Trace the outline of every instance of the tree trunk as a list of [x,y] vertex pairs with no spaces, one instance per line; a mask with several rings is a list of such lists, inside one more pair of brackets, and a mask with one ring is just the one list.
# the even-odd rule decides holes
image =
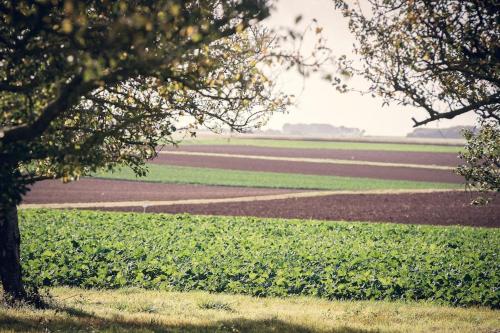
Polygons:
[[20,300],[26,300],[27,295],[23,285],[20,258],[20,234],[18,225],[17,206],[13,203],[0,203],[0,276],[4,292],[8,299],[15,301]]

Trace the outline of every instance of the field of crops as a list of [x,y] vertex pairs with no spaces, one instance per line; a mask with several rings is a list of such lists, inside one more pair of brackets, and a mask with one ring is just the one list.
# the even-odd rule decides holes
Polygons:
[[183,140],[183,144],[187,145],[191,144],[196,145],[226,145],[245,146],[262,147],[285,148],[328,149],[355,150],[391,151],[412,152],[452,153],[458,153],[461,147],[450,145],[415,144],[401,143],[388,143],[366,142],[333,141],[321,140],[301,140],[297,139],[293,140],[254,139],[236,138],[226,139],[222,138],[212,138],[208,139]]
[[495,332],[500,327],[497,313],[500,306],[500,200],[483,207],[469,205],[476,194],[464,190],[463,180],[452,171],[458,163],[459,146],[399,143],[247,139],[190,140],[179,147],[162,147],[157,157],[148,162],[149,174],[139,179],[130,170],[122,169],[112,173],[101,172],[68,184],[52,180],[37,182],[19,207],[22,242],[22,263],[26,281],[43,287],[52,294],[53,308],[44,311],[0,309],[0,331],[121,331],[240,332],[454,332]]
[[499,263],[500,234],[497,229],[458,227],[440,227],[405,225],[238,218],[205,217],[186,215],[139,214],[43,210],[24,210],[21,215],[21,226],[23,238],[23,262],[27,280],[43,285],[105,288],[138,287],[179,291],[198,290],[247,294],[261,296],[309,295],[332,299],[371,300],[425,300],[455,305],[484,305],[495,308],[499,307],[500,268]]
[[232,139],[206,139],[186,141],[178,147],[161,147],[156,158],[147,163],[149,171],[146,177],[136,177],[130,169],[123,168],[114,172],[98,172],[91,178],[65,185],[55,181],[38,182],[25,198],[23,207],[36,208],[84,208],[126,211],[205,214],[212,215],[383,222],[418,224],[500,227],[500,204],[497,200],[487,207],[477,207],[469,205],[475,195],[464,191],[463,179],[453,173],[453,169],[458,163],[459,146],[398,143],[256,139],[236,138]]
[[[149,171],[146,180],[151,182],[172,183],[253,187],[276,188],[303,189],[332,190],[362,190],[385,189],[458,189],[463,187],[459,184],[436,182],[427,182],[404,180],[391,180],[354,177],[326,176],[302,174],[298,177],[293,173],[260,172],[254,171],[241,171],[226,169],[202,168],[149,164],[148,167]],[[137,180],[141,182],[141,178],[137,178],[131,169],[125,168],[112,172],[96,174],[97,178],[128,180]]]
[[0,0],[0,333],[500,333],[500,0],[399,1],[395,0],[88,0]]

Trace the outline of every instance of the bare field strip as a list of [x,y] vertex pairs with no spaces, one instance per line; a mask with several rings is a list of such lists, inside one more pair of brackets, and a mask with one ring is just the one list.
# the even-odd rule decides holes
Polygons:
[[182,205],[198,205],[228,203],[236,203],[260,201],[270,201],[290,199],[311,198],[336,195],[347,195],[372,194],[389,194],[394,195],[412,193],[429,193],[448,192],[451,190],[434,190],[430,189],[418,190],[394,190],[389,190],[353,191],[314,191],[264,195],[252,196],[241,196],[226,198],[191,199],[177,200],[155,200],[113,201],[89,202],[78,202],[42,203],[22,204],[19,208],[108,208],[131,207],[152,207]]
[[398,163],[380,162],[356,160],[333,159],[321,158],[290,157],[281,157],[258,155],[232,154],[216,153],[193,152],[172,151],[162,151],[158,154],[167,155],[192,156],[201,157],[212,157],[235,158],[262,160],[274,161],[297,162],[327,164],[356,165],[368,166],[391,167],[438,170],[443,170],[450,171],[455,169],[454,167],[428,164],[418,164]]
[[355,191],[315,191],[215,186],[167,184],[94,179],[84,179],[78,182],[63,185],[60,181],[44,181],[37,184],[27,196],[21,208],[40,207],[80,208],[129,211],[141,211],[156,212],[251,216],[287,218],[310,218],[326,220],[373,221],[443,225],[456,224],[479,226],[500,227],[500,206],[498,202],[486,207],[475,207],[468,205],[473,195],[462,191],[436,190],[373,190],[362,193]]
[[391,180],[402,180],[455,183],[459,184],[463,182],[463,178],[456,175],[450,170],[434,170],[418,168],[414,169],[406,167],[363,165],[358,165],[300,162],[298,161],[253,159],[244,157],[196,156],[173,154],[161,154],[150,162],[154,164],[184,166],[202,168],[208,168],[238,170],[250,171],[292,173],[329,176],[358,177]]
[[197,199],[209,199],[248,196],[255,196],[302,192],[307,190],[264,188],[196,185],[192,184],[169,184],[119,180],[112,180],[85,178],[75,182],[65,184],[57,180],[49,180],[38,182],[34,185],[25,197],[23,203],[27,204],[72,203],[82,202],[86,203],[101,202],[146,201],[167,201]]
[[182,145],[179,147],[164,147],[163,151],[195,152],[206,153],[230,154],[253,155],[279,157],[302,158],[335,159],[358,161],[364,161],[390,163],[417,164],[425,164],[455,167],[461,162],[456,153],[407,152],[391,151],[355,150],[326,149],[288,148],[247,146],[241,145]]
[[[147,212],[168,213],[185,213],[206,215],[249,216],[277,218],[289,218],[381,222],[412,224],[478,226],[500,228],[500,202],[497,200],[485,207],[470,206],[474,194],[463,192],[438,192],[433,193],[368,194],[332,195],[326,196],[277,200],[242,202],[234,202],[188,205],[176,205],[148,207]],[[102,210],[143,212],[143,207],[119,207],[117,208],[101,208]]]

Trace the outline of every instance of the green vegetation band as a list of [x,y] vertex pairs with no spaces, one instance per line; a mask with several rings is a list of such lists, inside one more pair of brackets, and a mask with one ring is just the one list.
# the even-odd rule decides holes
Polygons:
[[115,288],[136,286],[145,288],[183,291],[198,290],[247,294],[261,296],[309,295],[332,299],[377,300],[425,300],[456,305],[484,305],[499,309],[499,265],[500,233],[498,229],[333,222],[267,219],[240,217],[205,217],[185,215],[111,213],[84,211],[25,210],[20,213],[24,248],[22,254],[25,280],[47,286],[62,285],[90,288]]

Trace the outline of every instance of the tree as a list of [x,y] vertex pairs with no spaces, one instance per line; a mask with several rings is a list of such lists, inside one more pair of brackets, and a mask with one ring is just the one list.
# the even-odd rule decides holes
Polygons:
[[[370,85],[366,92],[382,97],[387,104],[395,102],[404,105],[415,106],[425,111],[426,115],[424,119],[413,119],[415,127],[442,119],[450,119],[466,113],[475,112],[482,123],[492,125],[485,131],[491,134],[500,122],[500,2],[493,0],[422,0],[418,1],[398,0],[378,0],[354,1],[350,6],[347,1],[334,0],[335,5],[349,19],[349,27],[356,40],[354,51],[360,57],[355,61],[344,57],[340,58],[341,71],[346,75],[359,75],[367,80]],[[498,182],[490,182],[494,178],[488,177],[480,179],[466,176],[466,181],[489,183],[488,189],[499,191]],[[343,92],[349,90],[340,77],[335,79],[336,87]],[[469,150],[481,147],[469,140],[468,154],[481,155],[479,151],[473,152]],[[482,135],[482,139],[493,139],[493,135]],[[490,165],[499,173],[498,163]],[[476,173],[477,177],[486,173]],[[467,139],[474,138],[468,134]]]
[[486,204],[492,200],[491,193],[500,192],[500,128],[498,124],[489,123],[485,123],[476,135],[470,130],[464,132],[467,143],[463,152],[459,154],[464,163],[457,168],[457,173],[465,178],[469,186],[473,189],[483,193],[485,196],[479,196],[471,202],[478,205]]
[[0,274],[4,291],[14,300],[27,297],[21,278],[19,234],[16,207],[31,184],[39,180],[61,178],[67,182],[89,174],[100,168],[112,169],[120,165],[128,165],[140,176],[146,172],[144,161],[155,156],[158,142],[173,142],[172,134],[180,130],[194,134],[199,125],[215,129],[224,125],[238,131],[261,125],[271,113],[283,111],[290,99],[275,91],[272,81],[267,78],[263,70],[265,64],[272,66],[276,60],[301,65],[305,64],[295,52],[279,54],[275,48],[275,39],[268,31],[254,27],[255,23],[269,16],[270,5],[267,0],[157,0],[106,1],[98,0],[12,1],[0,0]]
[[468,112],[475,112],[483,118],[490,118],[500,122],[500,46],[498,42],[500,34],[500,4],[493,0],[452,0],[440,1],[430,0],[416,1],[394,0],[367,0],[365,9],[358,3],[358,7],[352,7],[341,1],[335,1],[349,20],[349,26],[356,39],[355,51],[360,57],[362,62],[360,68],[352,68],[346,61],[347,69],[366,78],[371,84],[369,91],[384,98],[388,102],[393,102],[420,107],[428,113],[427,117],[422,120],[413,119],[416,127],[439,119],[450,119]]

